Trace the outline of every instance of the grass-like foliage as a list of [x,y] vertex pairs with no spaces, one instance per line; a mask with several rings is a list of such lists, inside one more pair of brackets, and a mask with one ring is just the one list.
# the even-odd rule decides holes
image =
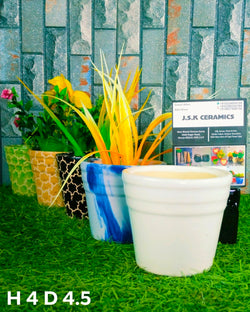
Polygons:
[[[153,311],[186,312],[247,312],[249,305],[249,280],[250,276],[249,259],[249,223],[250,195],[241,196],[239,228],[237,244],[231,245],[218,244],[214,265],[210,271],[189,277],[178,278],[163,276],[158,276],[144,271],[136,265],[132,244],[118,244],[93,240],[91,236],[88,220],[69,219],[63,208],[50,208],[38,205],[36,199],[13,195],[10,188],[1,186],[0,191],[0,276],[0,303],[1,311],[25,312],[30,311],[86,311],[103,312],[107,311],[116,312],[136,311],[149,312]],[[81,301],[80,295],[82,291],[90,291],[91,303],[87,306],[70,305],[62,300],[69,291],[73,291],[75,301]],[[44,291],[52,291],[57,293],[58,299],[56,304],[51,306],[44,306]],[[17,306],[14,300],[11,306],[7,306],[7,291],[11,291],[14,297],[17,291],[21,291],[21,305]],[[37,291],[37,306],[25,301],[32,291]]]
[[[150,95],[150,91],[147,98],[139,110],[133,113],[130,106],[132,100],[135,95],[141,91],[138,87],[141,71],[137,68],[134,75],[131,80],[129,75],[124,87],[122,85],[119,76],[120,66],[122,54],[120,56],[119,61],[112,74],[113,70],[109,70],[103,53],[101,51],[101,69],[99,69],[93,64],[95,70],[102,79],[102,83],[104,99],[98,122],[96,122],[87,108],[87,102],[83,99],[79,100],[78,106],[59,98],[52,95],[51,97],[61,101],[68,106],[78,114],[91,133],[96,145],[96,151],[104,164],[125,165],[145,165],[162,154],[171,151],[169,149],[155,156],[154,152],[170,132],[172,123],[171,119],[172,115],[170,112],[164,113],[154,119],[148,126],[144,134],[140,135],[138,133],[136,122],[138,118],[145,108]],[[61,122],[49,107],[22,82],[29,92],[36,98],[55,121],[60,129],[70,141],[71,139],[70,134]],[[143,148],[149,137],[154,137],[152,144],[146,154],[142,157]],[[156,134],[152,132],[160,125],[162,125],[161,130]],[[84,111],[78,108],[81,107]],[[86,155],[86,158],[91,155]]]
[[95,147],[95,143],[91,134],[86,126],[78,115],[66,103],[70,103],[71,106],[77,107],[78,110],[83,112],[82,103],[84,101],[84,107],[92,117],[94,121],[98,122],[102,100],[102,96],[97,97],[94,105],[92,106],[89,95],[83,91],[73,90],[70,82],[61,74],[48,81],[54,88],[44,92],[40,97],[32,92],[27,85],[18,78],[25,87],[41,105],[43,108],[38,117],[30,113],[32,101],[30,101],[25,104],[16,100],[17,97],[14,91],[12,99],[9,103],[9,107],[15,107],[19,110],[17,113],[18,117],[18,126],[22,133],[25,143],[29,145],[31,149],[36,149],[44,151],[56,151],[73,152],[77,156],[82,156]]
[[141,91],[137,91],[141,70],[136,69],[133,79],[129,87],[129,76],[123,88],[119,76],[120,66],[122,54],[120,56],[118,64],[115,69],[114,79],[109,71],[104,54],[101,51],[101,69],[99,69],[93,64],[95,71],[98,73],[102,80],[104,98],[102,114],[99,119],[98,128],[100,131],[100,141],[96,141],[98,150],[109,150],[109,153],[105,152],[101,157],[104,163],[131,165],[137,165],[141,156],[143,147],[147,139],[153,134],[153,130],[165,121],[168,120],[166,124],[156,136],[150,148],[142,160],[141,165],[144,165],[160,155],[150,156],[169,133],[171,130],[171,113],[165,113],[155,118],[149,125],[144,133],[140,137],[138,134],[136,121],[146,106],[150,93],[141,107],[138,112],[133,114],[130,107],[131,100],[136,93]]

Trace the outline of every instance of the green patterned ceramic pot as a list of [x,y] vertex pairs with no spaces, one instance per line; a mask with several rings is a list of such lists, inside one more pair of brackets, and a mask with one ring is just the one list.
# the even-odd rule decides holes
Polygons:
[[32,170],[28,151],[28,147],[25,145],[13,145],[9,146],[5,146],[4,148],[9,171],[12,189],[13,193],[20,194],[18,195],[35,196],[36,194],[36,188],[35,183],[33,179],[33,174]]

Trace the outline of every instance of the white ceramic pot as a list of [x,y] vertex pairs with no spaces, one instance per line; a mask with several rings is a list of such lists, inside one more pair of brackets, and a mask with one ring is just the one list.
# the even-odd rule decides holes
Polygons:
[[[157,274],[173,276],[185,276],[203,272],[212,266],[217,246],[223,214],[229,194],[232,177],[231,173],[225,170],[211,167],[165,166],[149,166],[141,167],[130,167],[123,171],[124,188],[130,216],[135,253],[136,261],[139,266],[147,271]],[[200,178],[200,174],[212,174],[212,177]],[[153,176],[160,173],[161,177]]]
[[[82,178],[86,196],[91,233],[94,238],[98,240],[113,241],[119,243],[132,243],[132,234],[128,209],[125,197],[122,176],[122,171],[129,166],[117,165],[110,165],[102,164],[100,160],[90,158],[88,162],[85,161],[81,163]],[[152,161],[154,166],[164,162],[156,161]]]

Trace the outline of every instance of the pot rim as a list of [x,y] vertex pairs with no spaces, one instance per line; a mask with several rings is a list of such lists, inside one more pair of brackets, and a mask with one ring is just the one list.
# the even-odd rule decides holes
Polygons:
[[96,164],[104,166],[112,166],[123,167],[125,168],[141,166],[141,167],[150,166],[161,165],[165,165],[167,164],[163,161],[159,160],[152,160],[150,165],[139,165],[142,160],[142,159],[139,160],[139,164],[135,165],[125,165],[107,164],[103,164],[100,158],[91,157],[81,163],[87,163]]
[[4,145],[4,148],[18,148],[30,150],[30,147],[28,145],[24,144],[12,144],[8,145]]
[[53,155],[61,154],[66,153],[68,152],[58,151],[45,151],[39,150],[29,149],[29,153],[32,154],[42,154],[46,153],[45,154],[47,153]]
[[[206,186],[208,187],[219,186],[226,183],[230,185],[232,181],[232,173],[223,168],[216,168],[209,166],[200,167],[192,166],[162,165],[157,166],[136,166],[125,169],[122,174],[123,180],[125,183],[137,185],[141,185],[156,187],[161,188],[163,187],[176,188],[176,185],[184,186],[190,188],[203,188]],[[216,177],[208,178],[187,179],[175,178],[155,177],[137,174],[135,173],[139,172],[148,172],[146,171],[169,172],[188,172],[190,173],[195,172],[208,173],[216,175]]]

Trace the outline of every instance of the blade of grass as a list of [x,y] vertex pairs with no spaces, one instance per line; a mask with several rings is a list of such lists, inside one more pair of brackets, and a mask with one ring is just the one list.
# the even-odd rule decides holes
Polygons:
[[172,128],[171,127],[172,121],[169,121],[163,128],[159,133],[153,142],[151,146],[145,155],[141,164],[142,166],[144,163],[144,161],[146,161],[159,145],[165,138],[170,132]]

